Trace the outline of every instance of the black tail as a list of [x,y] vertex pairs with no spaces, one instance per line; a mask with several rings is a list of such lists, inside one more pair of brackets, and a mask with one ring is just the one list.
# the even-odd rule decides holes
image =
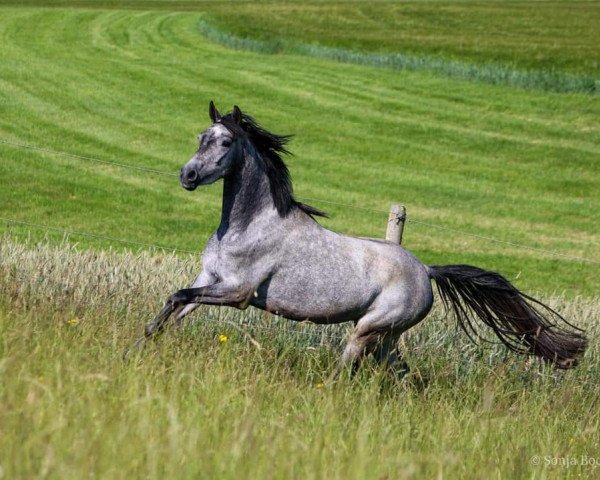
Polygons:
[[585,351],[588,342],[582,330],[570,324],[562,316],[546,305],[522,293],[500,274],[465,265],[430,266],[430,277],[436,281],[438,291],[447,309],[452,309],[461,327],[473,341],[480,335],[472,322],[473,314],[491,328],[504,345],[516,352],[536,355],[562,369],[576,367],[578,359]]

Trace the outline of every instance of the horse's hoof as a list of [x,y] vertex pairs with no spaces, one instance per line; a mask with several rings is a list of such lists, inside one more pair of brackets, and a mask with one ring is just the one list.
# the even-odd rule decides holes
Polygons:
[[130,354],[132,351],[139,352],[144,348],[146,338],[144,337],[140,337],[134,344],[124,350],[122,357],[123,361],[127,361],[129,358]]
[[410,372],[410,368],[405,360],[400,360],[390,365],[389,365],[388,369],[391,374],[395,379],[400,380],[407,376]]
[[151,336],[156,333],[157,328],[157,324],[156,323],[153,323],[146,325],[144,331],[145,337],[147,337]]

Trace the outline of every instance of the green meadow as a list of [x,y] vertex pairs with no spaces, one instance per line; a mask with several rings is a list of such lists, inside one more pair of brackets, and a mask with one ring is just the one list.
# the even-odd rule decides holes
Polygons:
[[[321,386],[334,364],[345,331],[296,326],[256,313],[199,309],[196,323],[170,333],[125,364],[120,356],[171,291],[187,285],[201,266],[198,258],[180,250],[199,253],[220,221],[221,183],[187,193],[178,185],[178,171],[197,148],[196,134],[209,126],[207,106],[212,99],[223,112],[236,104],[274,132],[294,135],[288,160],[298,198],[330,213],[323,225],[350,235],[383,237],[390,203],[404,203],[409,214],[402,243],[427,264],[468,263],[500,272],[525,291],[539,296],[596,335],[600,278],[600,62],[600,4],[596,2],[360,2],[28,1],[0,3],[0,478],[165,478],[237,478],[244,473],[252,478],[535,478],[594,477],[598,470],[582,463],[583,454],[599,462],[597,339],[578,371],[557,373],[494,347],[470,346],[440,309],[404,340],[412,375],[397,384],[370,365],[356,380]],[[579,463],[571,468],[551,464],[555,459],[576,458]],[[95,162],[90,158],[158,171],[164,174]]]
[[[296,134],[289,162],[299,196],[387,211],[391,202],[406,204],[410,219],[598,261],[599,105],[597,96],[504,88],[472,81],[455,81],[428,73],[358,66],[295,55],[270,55],[231,49],[203,40],[198,25],[210,16],[200,11],[168,11],[168,3],[133,4],[146,10],[127,10],[3,8],[1,25],[2,51],[0,136],[5,140],[175,173],[195,150],[197,133],[208,126],[207,103],[212,98],[224,111],[238,104],[276,132]],[[191,194],[180,189],[176,179],[0,145],[2,177],[0,214],[5,217],[61,228],[198,251],[218,223],[221,188],[218,184]],[[427,263],[471,263],[500,271],[527,290],[591,296],[598,291],[600,277],[593,265],[519,249],[413,223],[408,225],[404,243]],[[331,213],[325,226],[353,235],[382,236],[387,214],[313,202]],[[123,248],[117,244],[80,237],[73,239],[87,246]],[[44,233],[12,226],[10,230],[37,236]]]

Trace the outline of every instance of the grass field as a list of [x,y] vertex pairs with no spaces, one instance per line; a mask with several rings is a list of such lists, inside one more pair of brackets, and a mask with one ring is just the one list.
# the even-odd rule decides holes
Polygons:
[[400,52],[471,61],[478,64],[494,63],[529,69],[540,69],[598,76],[600,72],[600,54],[596,46],[600,40],[598,29],[600,10],[595,2],[522,2],[483,1],[449,2],[445,1],[411,2],[376,1],[372,2],[320,2],[250,3],[237,8],[236,15],[231,15],[229,8],[214,8],[211,15],[217,25],[241,36],[265,40],[288,39],[344,48],[377,52]]
[[[411,219],[427,222],[598,261],[599,97],[580,94],[562,95],[457,81],[423,72],[401,72],[342,64],[292,55],[273,56],[227,49],[203,40],[197,28],[204,14],[197,12],[8,8],[1,9],[0,138],[175,173],[194,151],[196,134],[207,126],[206,104],[212,97],[223,110],[236,103],[279,132],[296,134],[290,163],[298,195],[387,211],[390,202],[405,202]],[[0,212],[5,217],[144,242],[196,250],[202,246],[219,221],[220,185],[189,194],[178,187],[176,177],[163,177],[0,145],[2,182]],[[517,249],[410,223],[404,243],[427,263],[471,263],[500,271],[528,290],[594,296],[600,285],[599,270],[592,265]],[[314,202],[332,213],[325,225],[350,234],[382,236],[387,215]],[[85,246],[106,247],[109,242],[81,238]]]
[[[587,326],[592,339],[589,353],[576,371],[557,372],[518,358],[498,346],[473,346],[442,313],[438,306],[429,319],[405,336],[403,344],[412,373],[397,383],[367,365],[355,380],[322,385],[337,359],[344,327],[331,329],[270,319],[254,310],[241,315],[222,310],[204,309],[194,317],[201,322],[170,333],[124,364],[120,355],[139,335],[147,312],[159,308],[164,291],[173,289],[198,266],[180,257],[77,251],[71,247],[27,246],[5,237],[0,244],[0,299],[0,463],[5,478],[240,478],[472,478],[595,478],[600,468],[582,464],[584,458],[598,458],[600,420],[596,409],[599,396],[598,351],[598,302],[546,300],[576,323]],[[574,459],[580,464],[567,467],[551,464],[563,458]]]
[[600,72],[599,32],[600,10],[595,1],[418,1],[395,2],[386,0],[333,2],[329,1],[264,1],[252,2],[131,0],[123,2],[112,0],[24,0],[13,2],[4,0],[0,3],[39,6],[106,8],[203,12],[218,27],[242,37],[271,42],[295,41],[360,51],[417,54],[484,64],[493,63],[529,70],[542,70],[587,75],[597,78]]
[[[198,258],[147,251],[134,255],[116,240],[73,235],[63,244],[63,233],[0,220],[0,261],[0,478],[163,478],[175,472],[180,478],[297,478],[534,478],[595,477],[599,470],[581,464],[583,456],[600,460],[597,323],[600,270],[597,265],[462,235],[457,230],[600,262],[600,95],[565,93],[457,79],[424,69],[408,71],[329,61],[297,46],[316,46],[370,55],[404,54],[485,69],[490,65],[536,74],[598,79],[598,2],[204,2],[134,1],[0,1],[0,139],[174,174],[158,175],[0,143],[0,218],[199,252],[219,221],[221,185],[188,193],[179,187],[176,175],[195,150],[197,133],[208,126],[207,105],[212,98],[223,111],[237,103],[276,133],[295,133],[289,162],[298,196],[373,209],[365,210],[310,200],[332,216],[322,222],[334,230],[356,235],[383,236],[390,202],[405,203],[410,219],[453,229],[446,230],[408,222],[403,243],[428,264],[468,263],[499,271],[527,292],[535,292],[576,323],[587,327],[593,339],[581,369],[558,374],[493,347],[470,346],[438,308],[429,320],[402,341],[414,374],[398,384],[369,367],[353,382],[320,386],[334,365],[345,330],[293,325],[250,311],[241,314],[205,308],[195,316],[203,321],[167,335],[126,364],[120,355],[172,290],[186,285],[200,267]],[[547,458],[579,461],[569,468],[547,465]],[[264,47],[244,50],[226,46],[241,40]],[[215,28],[222,41],[214,43],[201,26]]]

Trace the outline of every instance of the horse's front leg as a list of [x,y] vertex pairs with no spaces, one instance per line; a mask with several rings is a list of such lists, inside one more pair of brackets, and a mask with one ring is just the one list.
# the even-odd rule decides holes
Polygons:
[[204,304],[209,305],[231,306],[242,309],[247,307],[252,294],[252,289],[237,285],[233,285],[222,282],[218,282],[211,285],[189,288],[180,290],[171,295],[161,310],[152,323],[148,324],[145,328],[145,337],[149,337],[161,331],[172,314],[175,313],[178,318],[187,306]]

